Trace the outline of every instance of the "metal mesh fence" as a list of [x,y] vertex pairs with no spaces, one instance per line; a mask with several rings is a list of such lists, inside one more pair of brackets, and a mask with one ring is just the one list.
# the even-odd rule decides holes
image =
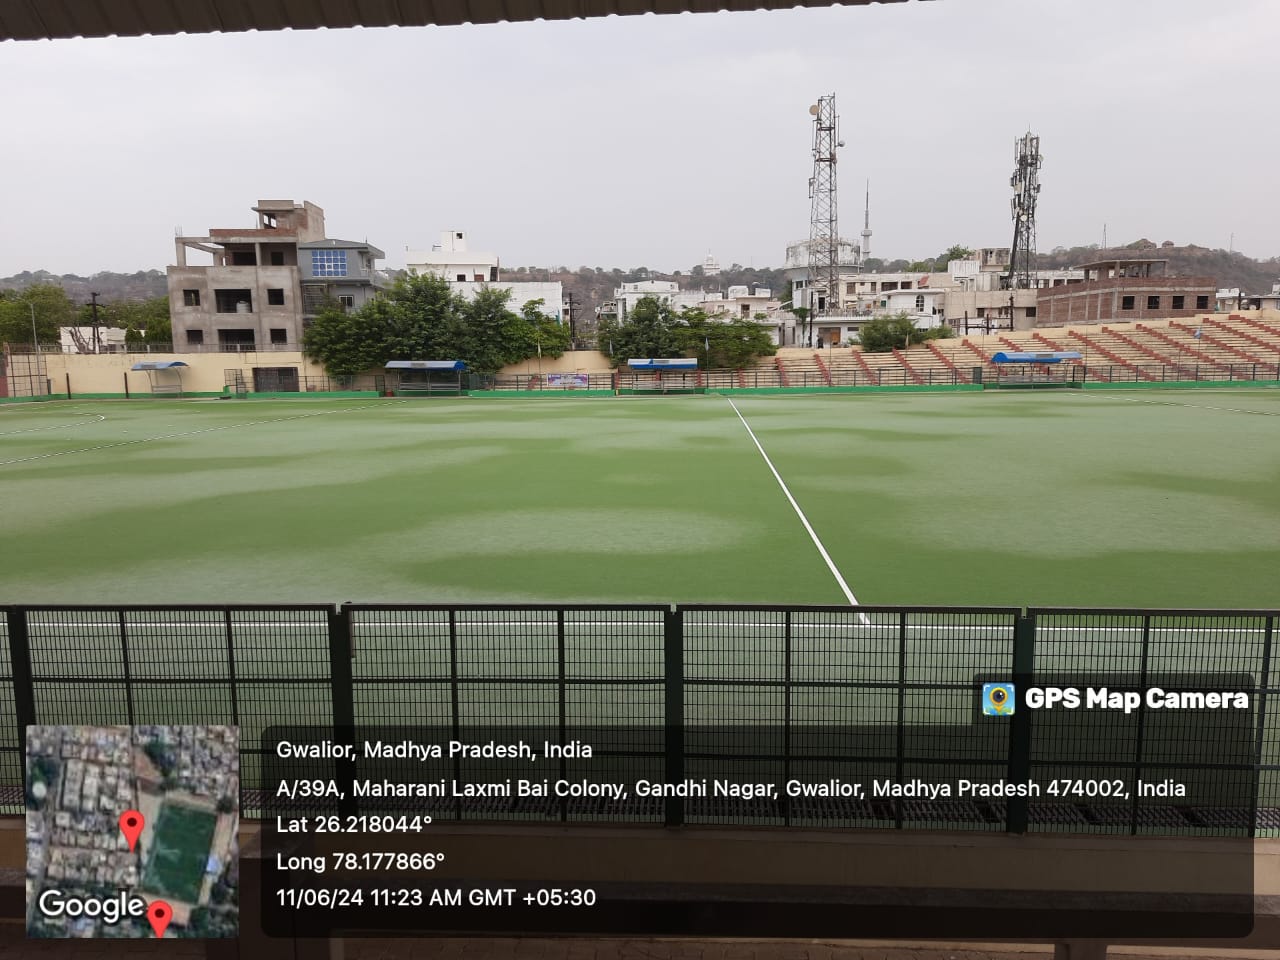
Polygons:
[[[241,728],[242,814],[253,817],[263,810],[263,732],[272,726],[536,730],[589,738],[597,750],[591,761],[565,757],[561,775],[666,782],[717,778],[740,784],[795,781],[833,785],[828,793],[763,796],[744,804],[736,797],[632,798],[623,804],[572,798],[456,806],[458,819],[513,817],[673,822],[1142,833],[1178,826],[1214,835],[1254,822],[1260,832],[1280,832],[1280,721],[1271,659],[1276,613],[1254,611],[1140,611],[1047,609],[605,605],[392,605],[205,607],[10,607],[0,622],[0,812],[22,810],[24,725],[226,723]],[[1173,690],[1206,676],[1255,691],[1243,754],[1195,752],[1193,745],[1225,742],[1210,718],[1140,710],[1096,730],[1022,720],[1017,724],[975,722],[982,682],[1033,678],[1038,682],[1163,683]],[[841,794],[842,785],[972,780],[1143,777],[1158,784],[1174,769],[1207,800],[1192,809],[1160,797],[1046,796],[1025,801],[891,793]],[[449,763],[414,775],[467,776],[465,766]],[[404,774],[391,759],[372,773]],[[1240,804],[1243,777],[1253,803]]]

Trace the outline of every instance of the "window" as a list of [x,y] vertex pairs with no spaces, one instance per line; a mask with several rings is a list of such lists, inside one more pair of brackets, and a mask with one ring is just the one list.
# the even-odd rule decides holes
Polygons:
[[339,295],[337,299],[344,310],[351,310],[354,306],[354,295]]
[[251,290],[247,289],[215,289],[216,313],[253,313]]
[[1026,316],[1029,318],[1035,318],[1037,315],[1037,307],[1028,307],[1026,310]]
[[1135,297],[1131,295],[1126,295],[1121,298],[1121,309],[1126,311],[1135,309]]
[[1160,297],[1157,295],[1147,296],[1147,310],[1156,310],[1160,309]]
[[1173,296],[1172,299],[1171,308],[1175,310],[1181,310],[1185,309],[1185,296]]
[[285,265],[284,256],[284,251],[272,251],[270,255],[270,261],[272,266],[281,266]]
[[319,249],[311,251],[313,276],[347,276],[347,263],[346,250]]
[[461,273],[456,274],[456,282],[466,282],[466,275]]
[[267,301],[269,305],[283,306],[285,302],[284,290],[281,288],[269,288],[267,291]]
[[197,289],[184,289],[183,296],[184,306],[189,307],[200,307],[200,291]]
[[188,329],[186,332],[186,341],[188,345],[202,345],[204,342],[203,330],[197,329]]
[[925,299],[923,295],[917,295],[915,298],[915,308],[917,312],[923,312],[925,304]]
[[287,344],[287,331],[282,328],[270,328],[270,342],[273,344]]
[[236,351],[247,348],[252,349],[255,345],[255,330],[243,328],[239,329],[218,329],[218,336],[219,346],[229,350]]
[[498,282],[498,268],[495,266],[490,268],[490,282]]
[[231,255],[231,265],[236,266],[256,266],[256,257],[254,251],[249,251],[233,251]]
[[1206,295],[1197,295],[1196,300],[1196,310],[1204,310],[1208,309],[1208,303],[1209,297]]

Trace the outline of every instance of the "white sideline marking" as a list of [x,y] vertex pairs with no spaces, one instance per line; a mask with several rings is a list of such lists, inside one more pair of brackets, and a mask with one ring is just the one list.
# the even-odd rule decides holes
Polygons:
[[[4,432],[0,434],[0,436],[8,436],[78,426],[86,422],[82,421],[64,423]],[[90,416],[101,422],[106,420],[105,415],[98,415],[80,414],[80,416]]]
[[1157,405],[1168,405],[1222,412],[1231,412],[1256,415],[1271,416],[1280,416],[1280,412],[1270,411],[1264,411],[1236,408],[1227,408],[1207,405],[1193,404],[1176,401],[1163,401],[1123,396],[1094,394],[1087,391],[1079,391],[1080,395],[1090,398],[1120,400]]
[[[62,451],[0,461],[0,466],[29,462],[50,458],[108,449],[160,440],[192,436],[256,425],[270,424],[327,415],[343,413],[383,405],[381,404],[364,404],[358,406],[262,420],[223,425],[196,430],[96,445],[72,450]],[[400,400],[395,402],[404,403],[409,401]]]
[[[811,539],[851,606],[858,607],[859,603],[790,491],[749,425],[739,410],[731,397],[725,397],[747,431],[750,437]],[[865,614],[859,613],[860,620],[864,625],[870,623]]]

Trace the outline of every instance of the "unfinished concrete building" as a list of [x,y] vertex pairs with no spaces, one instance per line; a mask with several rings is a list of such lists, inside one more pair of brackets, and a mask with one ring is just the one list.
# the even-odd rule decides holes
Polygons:
[[1216,286],[1213,278],[1198,276],[1172,276],[1167,273],[1168,261],[1157,259],[1127,259],[1102,261],[1080,265],[1085,274],[1083,282],[1037,290],[1036,326],[1044,326],[1189,317],[1212,310]]
[[[385,255],[370,244],[326,239],[323,209],[310,202],[263,200],[253,207],[257,222],[250,228],[211,229],[206,237],[176,237],[176,264],[168,268],[168,288],[175,351],[298,350],[306,322],[328,302],[356,308],[375,294],[378,284],[375,261]],[[211,256],[211,265],[188,264],[188,253],[193,250]]]

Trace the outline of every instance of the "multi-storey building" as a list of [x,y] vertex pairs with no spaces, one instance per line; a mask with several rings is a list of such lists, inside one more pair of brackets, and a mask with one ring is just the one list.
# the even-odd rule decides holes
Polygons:
[[[305,324],[329,299],[353,308],[374,296],[381,283],[374,264],[385,255],[370,244],[326,239],[323,209],[310,202],[262,200],[253,209],[258,218],[254,227],[212,229],[203,237],[180,236],[175,239],[176,264],[168,267],[168,289],[175,351],[298,349]],[[200,265],[187,262],[191,250],[211,256],[212,264]]]
[[1187,317],[1213,310],[1216,288],[1213,278],[1199,276],[1172,276],[1167,273],[1168,261],[1157,259],[1103,260],[1081,265],[1084,275],[1080,283],[1037,290],[1037,326],[1060,326],[1069,324]]

